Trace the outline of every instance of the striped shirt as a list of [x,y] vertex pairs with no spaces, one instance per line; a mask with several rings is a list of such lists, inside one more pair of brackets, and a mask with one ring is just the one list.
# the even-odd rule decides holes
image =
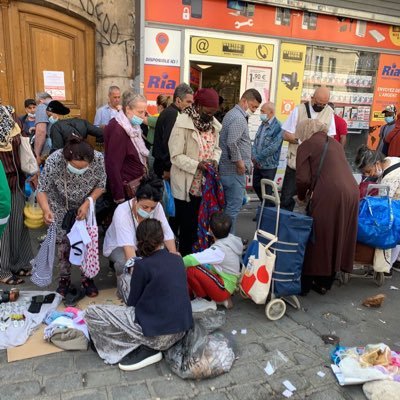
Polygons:
[[248,173],[251,169],[251,142],[248,127],[248,117],[246,113],[239,105],[235,105],[224,117],[220,134],[220,146],[222,153],[219,165],[219,170],[221,175],[236,175],[236,162],[243,159]]

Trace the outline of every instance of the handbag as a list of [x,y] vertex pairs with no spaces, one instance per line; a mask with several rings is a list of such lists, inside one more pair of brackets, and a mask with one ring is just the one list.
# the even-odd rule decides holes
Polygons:
[[22,136],[20,138],[21,142],[19,147],[19,151],[20,159],[21,169],[24,173],[28,175],[32,175],[36,174],[39,170],[38,165],[30,144],[30,138]]
[[66,173],[65,172],[64,179],[64,184],[66,200],[66,207],[67,211],[64,216],[63,219],[61,227],[68,234],[71,230],[74,224],[76,219],[77,209],[69,209],[68,200],[66,177]]
[[327,136],[326,140],[320,160],[316,176],[312,183],[311,187],[308,193],[308,200],[306,208],[306,212],[308,216],[310,216],[312,211],[312,199],[314,191],[315,188],[322,169],[323,165],[325,159],[329,144],[329,137]]
[[135,197],[136,196],[136,192],[144,175],[143,175],[140,177],[135,179],[128,182],[124,182],[123,185],[125,193],[125,194],[129,200]]
[[[240,290],[257,304],[265,304],[270,289],[272,274],[274,269],[276,256],[270,251],[269,247],[277,241],[277,237],[263,230],[257,230],[253,240],[249,246],[245,256],[244,257],[244,265],[240,281]],[[258,235],[270,241],[265,245],[258,240]]]
[[87,215],[86,226],[89,235],[91,239],[91,241],[87,246],[85,255],[81,266],[81,270],[87,278],[93,278],[97,275],[100,270],[99,254],[98,239],[98,228],[95,213],[95,209],[93,199],[90,197],[88,197],[90,203],[88,217]]
[[167,217],[175,217],[175,204],[171,189],[170,183],[166,180],[163,180],[164,184],[163,201],[164,209]]

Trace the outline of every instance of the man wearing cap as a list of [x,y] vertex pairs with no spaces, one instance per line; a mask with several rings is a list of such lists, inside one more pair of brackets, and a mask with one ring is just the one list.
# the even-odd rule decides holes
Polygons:
[[[34,141],[34,152],[39,166],[42,162],[42,156],[43,156],[50,151],[49,134],[49,121],[48,116],[46,111],[47,105],[52,99],[51,95],[46,92],[38,92],[36,95],[36,99],[37,107],[35,115],[35,134],[33,139]],[[46,140],[47,142],[45,147]]]
[[33,99],[26,99],[24,102],[24,106],[26,114],[22,116],[19,118],[22,125],[22,131],[24,132],[31,137],[34,135],[35,129],[35,115],[37,104],[36,106],[36,101]]
[[86,120],[74,117],[74,118],[59,119],[59,116],[68,114],[70,110],[57,100],[53,100],[48,104],[47,109],[51,123],[50,131],[51,145],[51,149],[50,153],[54,152],[55,150],[62,149],[69,138],[75,135],[86,139],[88,135],[95,137],[97,142],[103,142],[103,129],[93,125]]
[[395,126],[397,109],[396,109],[395,105],[391,104],[392,105],[387,105],[383,111],[384,117],[386,124],[381,127],[379,134],[380,139],[377,150],[381,152],[388,157],[389,144],[386,139],[390,133],[391,133]]
[[194,96],[194,106],[185,108],[182,113],[178,115],[168,143],[171,163],[170,177],[172,193],[175,200],[175,221],[179,239],[179,250],[182,256],[192,253],[192,247],[197,238],[198,218],[199,210],[202,197],[202,189],[203,171],[207,169],[207,164],[211,164],[216,168],[220,159],[221,151],[219,147],[219,133],[221,126],[214,116],[218,109],[218,93],[213,89],[199,89]]
[[394,119],[394,123],[391,122],[391,118],[395,118],[396,114],[396,109],[393,105],[393,115],[390,119],[387,117],[384,119],[388,118],[388,123],[392,123],[393,128],[391,129],[390,133],[385,136],[384,141],[385,143],[388,147],[387,155],[390,157],[400,157],[400,118]]

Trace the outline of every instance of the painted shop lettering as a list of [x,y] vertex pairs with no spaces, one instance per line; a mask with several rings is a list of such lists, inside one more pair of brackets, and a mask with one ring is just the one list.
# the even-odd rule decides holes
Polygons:
[[167,89],[174,90],[177,84],[175,80],[169,79],[168,78],[168,74],[165,73],[160,76],[150,75],[147,87],[150,89],[150,88],[159,89]]
[[394,64],[390,66],[384,66],[382,72],[382,76],[400,76],[400,68],[397,68],[396,64]]

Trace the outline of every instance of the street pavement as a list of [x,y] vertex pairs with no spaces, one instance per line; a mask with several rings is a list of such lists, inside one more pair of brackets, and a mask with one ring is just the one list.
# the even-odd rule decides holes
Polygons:
[[[340,336],[342,346],[361,346],[371,343],[384,342],[394,350],[400,351],[400,341],[399,334],[400,318],[397,307],[399,302],[400,290],[389,289],[391,285],[400,288],[400,273],[394,272],[394,277],[380,288],[370,279],[351,279],[347,285],[336,285],[325,297],[315,293],[300,298],[301,310],[296,310],[288,306],[286,315],[275,323],[266,318],[263,306],[256,305],[238,295],[234,295],[234,308],[226,312],[227,321],[222,330],[232,340],[237,358],[230,372],[219,377],[201,381],[185,381],[173,374],[164,361],[136,372],[122,372],[115,366],[106,365],[93,351],[81,352],[66,352],[7,364],[6,351],[0,351],[0,400],[27,399],[56,400],[94,400],[153,399],[245,400],[284,399],[284,381],[288,380],[297,388],[291,399],[330,400],[358,400],[365,399],[360,386],[340,387],[330,369],[329,353],[332,347],[321,340],[320,336],[326,334]],[[256,203],[252,202],[244,208],[239,218],[237,233],[247,239],[251,239],[256,225],[252,220],[255,214]],[[101,273],[97,279],[99,289],[115,287],[115,280],[108,268],[108,263],[104,260]],[[278,349],[289,360],[279,368],[269,377],[263,369],[276,353]],[[382,307],[378,309],[367,309],[361,305],[363,298],[383,292],[387,297]],[[33,285],[27,282],[22,289],[34,289]],[[326,373],[323,377],[317,376],[318,372]],[[79,279],[78,271],[75,271],[75,279]],[[56,288],[55,282],[50,288]],[[238,331],[234,336],[232,330]]]

